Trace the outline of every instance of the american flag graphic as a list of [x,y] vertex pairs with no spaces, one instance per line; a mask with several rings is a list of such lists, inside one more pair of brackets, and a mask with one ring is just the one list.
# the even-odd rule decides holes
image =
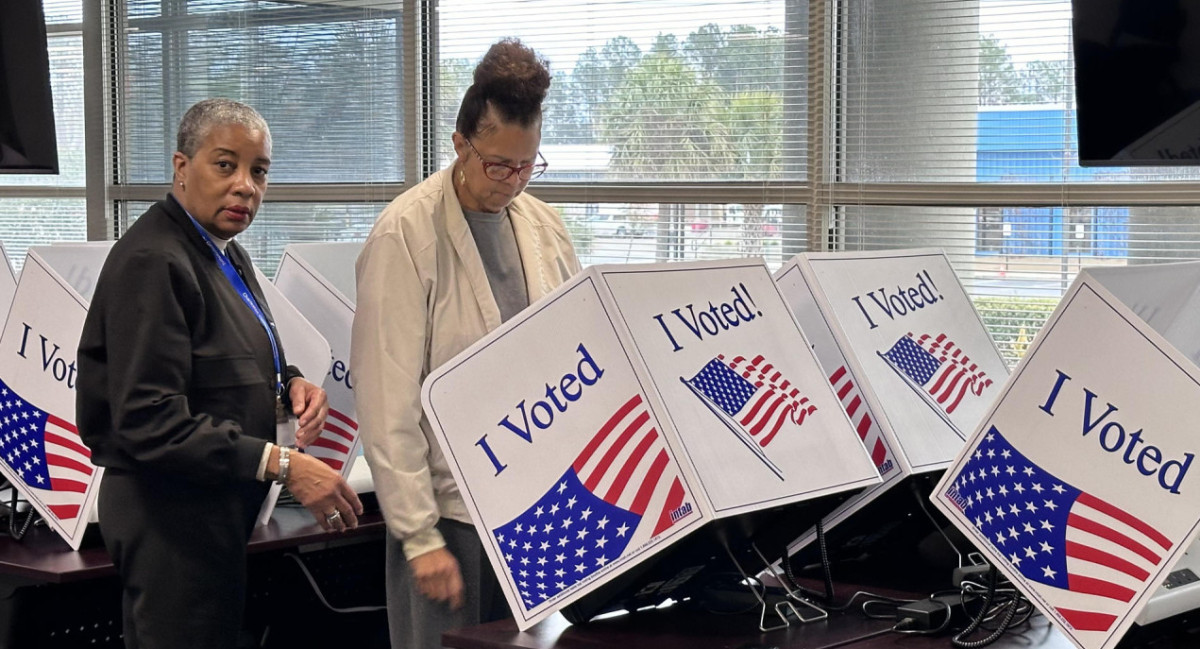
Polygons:
[[520,516],[492,530],[509,576],[527,609],[532,609],[552,599],[620,557],[643,522],[654,526],[649,537],[655,537],[691,511],[677,468],[672,464],[662,437],[653,425],[640,394],[629,399],[602,425],[564,474]]
[[782,471],[768,459],[763,451],[787,425],[799,426],[818,409],[808,399],[760,354],[749,360],[743,356],[736,356],[730,361],[722,354],[710,361],[691,379],[682,379],[705,404],[709,406],[744,444],[779,477],[783,479]]
[[915,336],[911,332],[900,338],[887,352],[879,353],[897,372],[930,395],[942,410],[947,414],[953,413],[968,392],[980,397],[984,389],[992,385],[992,380],[951,341],[944,334]]
[[90,462],[91,452],[82,442],[75,425],[57,416],[39,409],[22,399],[0,380],[0,459],[28,488],[23,490],[26,496],[41,502],[49,512],[60,520],[70,520],[79,517],[92,476],[96,470]]
[[321,435],[305,449],[306,453],[319,459],[335,470],[340,472],[349,460],[349,455],[354,446],[357,437],[358,425],[353,418],[340,411],[330,407]]
[[1173,545],[1163,534],[1135,516],[1103,500],[1065,483],[1022,456],[993,425],[946,492],[946,497],[962,511],[993,548],[1027,579],[1045,586],[1037,591],[1072,628],[1081,631],[1107,631],[1126,611]]
[[863,443],[868,450],[876,467],[882,474],[891,469],[886,463],[888,459],[888,450],[883,440],[880,428],[872,418],[870,411],[859,390],[854,383],[853,377],[847,367],[842,365],[830,377],[830,382]]

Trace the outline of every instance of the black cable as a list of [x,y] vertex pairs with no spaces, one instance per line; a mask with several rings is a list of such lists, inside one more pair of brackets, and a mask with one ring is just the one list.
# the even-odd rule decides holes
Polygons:
[[36,509],[30,507],[24,520],[18,531],[17,524],[18,513],[17,506],[19,502],[26,502],[18,498],[19,493],[15,487],[10,483],[6,483],[11,490],[11,497],[9,503],[9,519],[8,524],[10,537],[17,541],[21,541],[38,515]]
[[318,599],[328,610],[337,613],[353,613],[381,611],[386,609],[386,605],[376,605],[345,607],[335,607],[327,600],[323,592],[315,578],[299,555],[291,552],[288,552],[283,555],[292,559],[297,565]]
[[826,610],[845,610],[832,607],[834,599],[834,586],[832,578],[832,564],[828,554],[826,538],[822,522],[818,521],[816,525],[816,536],[820,557],[825,591],[824,595],[801,585],[795,575],[790,556],[785,549],[780,560],[788,587],[794,592],[798,592],[805,597],[819,601]]
[[894,631],[895,627],[891,627],[883,629],[855,638],[852,642],[857,643],[867,639],[876,637],[888,634]]
[[[979,628],[990,632],[997,628],[989,624],[1006,612],[1006,607],[1011,604],[1016,608],[1013,619],[1008,623],[1008,630],[1026,624],[1036,611],[1030,602],[1026,599],[1010,584],[1002,589],[1003,581],[997,586],[995,599],[989,609],[980,611],[985,616]],[[986,591],[986,585],[968,580],[963,582],[961,589],[963,596],[964,605],[975,600],[980,593]]]
[[988,645],[994,642],[1008,630],[1018,607],[1022,599],[1018,596],[1011,599],[1004,604],[1004,615],[998,627],[987,636],[979,640],[969,641],[964,639],[974,633],[992,613],[990,611],[995,599],[999,576],[998,571],[993,564],[988,573],[988,583],[979,614],[975,616],[967,627],[951,639],[953,645],[961,649],[977,649]]
[[920,508],[952,550],[957,555],[958,566],[963,566],[963,554],[946,533],[943,529],[941,525],[927,508],[926,503],[927,498],[920,492],[918,486],[915,481],[909,481],[910,490],[917,502]]
[[828,603],[832,603],[834,599],[834,587],[831,572],[831,562],[829,558],[828,553],[825,533],[823,525],[823,520],[818,519],[816,526],[817,541],[820,554],[823,571],[825,590],[825,596],[824,601]]
[[833,583],[831,573],[831,562],[828,557],[823,526],[818,526],[818,540],[826,588],[826,594],[823,599],[820,593],[804,587],[798,583],[791,561],[791,557],[785,553],[780,562],[783,567],[783,573],[789,587],[807,597],[821,601],[821,607],[830,612],[839,612],[849,610],[859,597],[868,596],[874,598],[863,603],[863,614],[869,618],[876,619],[892,616],[878,616],[870,613],[867,608],[873,604],[888,604],[897,605],[911,602],[916,600],[886,596],[866,591],[857,591],[843,604],[838,605],[833,602],[834,596]]
[[[826,603],[830,601],[819,592],[805,587],[800,584],[794,573],[794,569],[791,562],[791,557],[785,552],[780,561],[783,568],[784,577],[787,583],[785,585],[790,591],[799,593],[805,597]],[[828,579],[828,571],[826,573]]]

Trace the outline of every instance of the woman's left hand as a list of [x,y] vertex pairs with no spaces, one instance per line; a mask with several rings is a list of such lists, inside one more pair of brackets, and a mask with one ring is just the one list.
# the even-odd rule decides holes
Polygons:
[[304,379],[299,377],[292,380],[288,386],[293,412],[298,417],[298,425],[296,433],[296,442],[298,447],[304,448],[316,440],[322,432],[329,409],[326,391],[322,388]]

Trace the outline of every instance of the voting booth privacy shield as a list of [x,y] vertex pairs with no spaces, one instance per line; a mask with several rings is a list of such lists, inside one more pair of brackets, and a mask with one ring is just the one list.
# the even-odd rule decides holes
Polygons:
[[[0,443],[0,470],[57,533],[78,550],[89,521],[94,523],[94,504],[103,471],[90,463],[90,450],[80,442],[75,419],[75,387],[76,353],[88,305],[112,242],[90,242],[31,247],[15,291],[10,315],[0,336],[0,362]],[[255,270],[281,335],[287,343],[288,359],[309,376],[323,374],[329,356],[328,345],[256,268]],[[278,490],[272,491],[262,511],[268,518]],[[280,441],[295,437],[293,427],[277,431]]]
[[80,439],[75,420],[76,352],[88,302],[41,256],[37,247],[29,249],[0,341],[0,464],[0,470],[55,531],[74,549],[79,549],[103,470],[90,464],[90,451]]
[[[319,385],[328,365],[331,353],[329,344],[318,329],[282,293],[259,268],[254,267],[255,277],[266,300],[280,338],[284,346],[287,362],[297,367],[313,383]],[[278,497],[282,490],[282,485],[273,483],[258,516],[258,523],[263,526],[269,521]],[[276,443],[290,446],[295,444],[296,418],[292,417],[286,422],[277,424]]]
[[[836,527],[899,483],[906,476],[942,469],[952,460],[997,393],[1009,370],[944,253],[933,248],[879,252],[807,253],[788,261],[775,275],[780,290],[792,308],[835,390],[882,475],[883,483],[847,501],[824,521],[826,530]],[[795,540],[792,551],[810,544],[816,538],[815,530]]]
[[988,559],[1081,649],[1105,649],[1115,646],[1200,529],[1200,486],[1193,462],[1200,444],[1193,426],[1200,414],[1200,331],[1200,263],[1086,270],[1080,273],[933,494],[932,501],[976,544]]
[[449,463],[517,620],[523,630],[584,596],[714,520],[875,485],[879,477],[761,259],[726,262],[591,267],[429,375],[422,396],[426,414]]
[[350,337],[355,307],[355,288],[354,265],[362,246],[361,242],[337,243],[290,244],[285,248],[275,279],[275,286],[304,316],[328,342],[331,356],[321,374],[322,381],[313,380],[327,391],[329,412],[322,434],[305,450],[348,478],[361,446],[358,430],[352,379],[349,368]]
[[2,242],[0,242],[0,260],[3,264],[3,269],[0,269],[0,310],[7,314],[8,309],[11,305],[13,297],[15,293],[17,281],[17,275],[12,265],[11,260]]

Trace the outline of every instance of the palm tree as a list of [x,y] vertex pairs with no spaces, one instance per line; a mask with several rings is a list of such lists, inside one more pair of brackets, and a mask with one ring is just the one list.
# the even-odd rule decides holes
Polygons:
[[[720,119],[722,93],[713,82],[702,79],[679,53],[674,40],[660,36],[655,48],[626,73],[624,81],[615,91],[612,100],[603,104],[601,138],[614,146],[610,169],[616,175],[646,179],[687,182],[726,176],[736,163],[736,157],[729,144],[729,129]],[[660,204],[656,232],[656,258],[660,261],[683,258],[684,206]]]

